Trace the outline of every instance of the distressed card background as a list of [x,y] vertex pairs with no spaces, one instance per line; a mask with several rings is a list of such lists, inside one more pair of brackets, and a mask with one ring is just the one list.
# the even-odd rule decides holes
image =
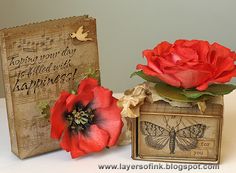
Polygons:
[[[50,138],[50,133],[49,114],[50,108],[59,95],[62,90],[67,90],[76,89],[76,86],[80,80],[88,76],[99,78],[99,69],[98,54],[96,34],[96,20],[87,16],[82,16],[48,21],[1,30],[1,51],[5,91],[7,102],[8,116],[12,147],[12,151],[21,158],[24,158],[58,149],[59,147],[58,143]],[[84,32],[89,31],[87,36],[93,40],[81,42],[75,38],[71,38],[70,34],[76,32],[80,26],[83,26]]]
[[[187,158],[194,158],[217,159],[218,144],[219,120],[220,119],[212,118],[208,118],[186,117],[182,117],[180,125],[176,128],[175,128],[175,132],[176,131],[195,124],[202,124],[206,125],[206,129],[203,138],[198,139],[198,143],[197,148],[189,150],[190,151],[184,151],[180,150],[176,142],[175,147],[175,152],[174,154],[170,154],[169,143],[169,141],[163,149],[159,150],[152,148],[146,144],[145,140],[145,136],[140,133],[140,155],[145,156],[152,157],[164,157]],[[140,121],[146,121],[151,122],[164,128],[170,130],[165,126],[175,127],[181,116],[176,116],[172,117],[163,115],[158,116],[156,115],[142,115],[140,119]],[[168,123],[168,126],[164,121],[164,116],[166,117],[170,117],[170,119]]]
[[[163,101],[159,101],[152,104],[145,103],[145,104],[141,106],[140,113],[140,117],[133,122],[132,147],[132,157],[135,159],[158,161],[169,161],[174,160],[178,162],[197,163],[219,163],[220,155],[222,131],[223,113],[223,98],[221,97],[216,100],[211,100],[207,102],[205,112],[202,114],[197,106],[189,107],[174,107]],[[174,138],[175,144],[174,146],[172,142],[170,143]],[[175,135],[172,134],[174,128]]]

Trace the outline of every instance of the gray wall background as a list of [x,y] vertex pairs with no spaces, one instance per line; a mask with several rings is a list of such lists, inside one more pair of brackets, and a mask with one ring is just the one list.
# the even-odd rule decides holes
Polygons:
[[[102,80],[102,84],[116,92],[120,92],[127,88],[133,86],[142,80],[135,78],[130,80],[129,76],[135,69],[136,64],[145,62],[141,55],[142,50],[153,47],[162,40],[173,41],[180,38],[193,39],[205,39],[212,42],[216,41],[232,49],[236,49],[236,0],[141,0],[99,0],[95,1],[89,0],[0,0],[0,28],[10,27],[27,23],[59,18],[70,16],[74,16],[88,14],[96,18],[97,22],[100,61]],[[0,96],[3,96],[3,86],[2,77],[0,73]]]

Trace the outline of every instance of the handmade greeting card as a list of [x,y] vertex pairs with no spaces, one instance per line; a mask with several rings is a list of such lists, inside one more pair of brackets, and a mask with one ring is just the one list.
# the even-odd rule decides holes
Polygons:
[[0,35],[3,74],[10,132],[12,152],[21,158],[26,158],[32,156],[59,149],[59,142],[50,138],[50,124],[49,122],[50,110],[55,101],[63,90],[69,91],[77,89],[79,81],[87,77],[91,77],[99,79],[99,69],[98,54],[96,32],[96,19],[86,16],[82,16],[48,21],[10,28],[1,30]]

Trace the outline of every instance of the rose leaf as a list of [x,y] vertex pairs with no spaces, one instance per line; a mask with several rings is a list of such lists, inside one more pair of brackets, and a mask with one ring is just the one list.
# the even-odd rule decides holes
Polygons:
[[206,95],[215,96],[223,95],[227,94],[231,92],[235,89],[236,89],[236,86],[232,84],[214,84],[210,85],[207,89],[203,91],[193,90],[183,90],[182,93],[183,94],[187,97],[193,99],[195,99]]
[[202,100],[202,98],[193,99],[186,97],[183,93],[182,95],[182,90],[181,88],[177,88],[163,83],[159,83],[155,85],[155,88],[158,94],[162,97],[170,100],[182,102],[196,102],[200,100]]
[[133,76],[137,76],[136,75],[140,77],[149,82],[156,83],[162,82],[159,80],[159,79],[153,76],[150,76],[143,73],[143,71],[135,71],[137,72],[133,72],[130,77],[131,79]]
[[189,98],[194,99],[196,99],[203,96],[204,95],[210,95],[214,96],[215,94],[205,91],[191,90],[184,90],[183,89],[182,94]]
[[230,93],[231,92],[235,89],[236,89],[236,85],[230,84],[213,84],[209,86],[206,91],[211,93],[215,95],[225,95]]

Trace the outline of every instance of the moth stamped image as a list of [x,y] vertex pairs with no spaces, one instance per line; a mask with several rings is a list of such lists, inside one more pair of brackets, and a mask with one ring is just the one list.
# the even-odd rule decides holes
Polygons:
[[[146,136],[145,139],[145,143],[149,146],[155,149],[159,150],[163,149],[169,142],[169,146],[170,154],[175,154],[176,145],[177,143],[178,148],[183,151],[189,151],[193,149],[197,148],[198,140],[199,139],[204,137],[204,133],[206,128],[206,125],[198,123],[179,129],[179,126],[183,123],[182,118],[184,117],[168,116],[163,116],[164,121],[166,124],[166,128],[164,128],[160,126],[147,121],[141,121],[141,130],[142,134]],[[177,126],[170,126],[169,124],[169,120],[171,119],[179,119],[177,120],[176,121]]]
[[[199,111],[197,107],[191,108],[175,108],[164,102],[158,102],[160,103],[144,104],[141,108],[140,117],[133,120],[133,131],[132,142],[133,146],[132,150],[134,159],[157,161],[169,161],[193,163],[219,163],[220,148],[222,125],[222,105],[209,104],[206,113],[202,114]],[[215,111],[212,112],[213,107]]]

